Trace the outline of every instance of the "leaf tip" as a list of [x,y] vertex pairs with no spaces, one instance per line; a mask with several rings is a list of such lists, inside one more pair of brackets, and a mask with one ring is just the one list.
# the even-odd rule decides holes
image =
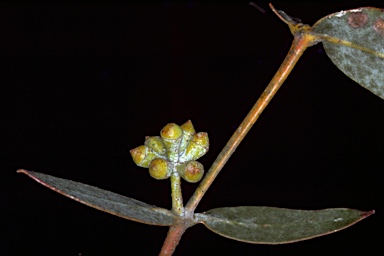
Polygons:
[[28,174],[28,171],[24,169],[19,169],[15,172],[20,173]]
[[361,217],[364,218],[368,217],[374,214],[375,212],[375,210],[370,210],[372,211],[366,211],[361,214]]

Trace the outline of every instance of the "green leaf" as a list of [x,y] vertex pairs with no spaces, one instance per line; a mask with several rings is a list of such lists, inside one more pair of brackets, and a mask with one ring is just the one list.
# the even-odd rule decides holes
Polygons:
[[202,214],[195,214],[198,221],[214,232],[225,237],[245,242],[259,244],[279,244],[290,243],[313,238],[335,232],[350,226],[374,213],[374,211],[363,212],[358,210],[344,208],[340,208],[319,210],[297,210],[269,207],[245,206],[239,207],[232,207],[212,209]]
[[143,202],[92,186],[69,180],[59,178],[36,172],[24,170],[18,170],[17,173],[24,173],[39,183],[61,194],[86,205],[97,209],[117,216],[123,218],[152,225],[169,226],[173,224],[174,220],[174,215],[168,210],[147,204]]
[[384,99],[384,9],[369,7],[365,7],[336,13],[326,16],[318,21],[312,28],[312,31],[322,35],[324,48],[327,54],[334,64],[349,77],[378,96]]

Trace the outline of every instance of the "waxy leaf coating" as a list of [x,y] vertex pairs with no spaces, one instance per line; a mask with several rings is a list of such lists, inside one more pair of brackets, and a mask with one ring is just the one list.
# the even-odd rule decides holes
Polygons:
[[57,192],[74,200],[99,210],[104,211],[117,216],[123,218],[143,223],[152,225],[169,226],[173,224],[174,220],[173,214],[168,210],[151,205],[145,203],[137,200],[95,187],[77,182],[60,178],[36,172],[24,170],[18,170],[19,173],[24,173],[39,183]]
[[332,40],[323,41],[324,48],[327,54],[334,64],[349,77],[376,95],[384,99],[384,9],[370,7],[366,7],[335,13],[327,16],[319,20],[312,28],[314,32],[325,35]]
[[230,207],[213,209],[201,214],[195,214],[196,219],[214,232],[228,238],[250,243],[263,244],[279,244],[290,243],[313,238],[335,232],[350,226],[374,213],[374,211],[363,212],[358,210],[343,208],[339,208],[319,210],[296,210],[271,207],[243,206],[239,207]]

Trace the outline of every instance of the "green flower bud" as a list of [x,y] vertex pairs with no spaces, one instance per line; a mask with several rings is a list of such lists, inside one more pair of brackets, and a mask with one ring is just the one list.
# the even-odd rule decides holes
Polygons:
[[188,182],[193,183],[200,181],[204,174],[204,168],[202,164],[197,161],[190,161],[176,167],[177,170],[181,177]]
[[158,180],[161,180],[169,178],[171,174],[171,170],[168,166],[168,164],[166,160],[160,158],[156,158],[152,160],[149,166],[149,172],[150,176]]
[[209,149],[209,141],[208,134],[205,132],[199,132],[193,136],[189,144],[186,149],[180,157],[180,161],[196,160],[203,156]]
[[130,153],[132,157],[135,164],[141,167],[148,168],[150,163],[156,156],[155,152],[146,146],[144,145],[142,145],[138,147],[131,150],[130,149]]
[[179,150],[179,153],[181,153],[185,150],[194,134],[196,134],[195,130],[191,121],[189,119],[188,121],[180,126],[183,131],[183,134]]
[[169,123],[161,130],[160,134],[163,141],[167,150],[167,155],[168,159],[172,162],[177,162],[179,157],[179,150],[180,144],[182,139],[183,131],[178,125],[173,123]]
[[165,156],[166,152],[167,151],[163,141],[160,136],[153,136],[151,137],[147,136],[145,140],[145,145],[149,147],[149,148],[153,150],[157,153]]

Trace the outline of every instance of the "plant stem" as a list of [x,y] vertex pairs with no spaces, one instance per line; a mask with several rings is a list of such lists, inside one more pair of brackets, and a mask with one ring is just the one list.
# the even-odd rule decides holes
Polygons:
[[181,189],[180,176],[177,172],[178,171],[174,171],[171,175],[170,179],[171,181],[171,187],[172,207],[172,212],[177,215],[179,216],[183,216],[184,214],[184,209],[183,202],[182,193]]
[[291,71],[307,47],[311,46],[318,41],[318,38],[304,31],[297,31],[294,35],[294,39],[291,47],[286,57],[278,70],[262,94],[248,114],[227,143],[212,165],[204,178],[187,204],[185,209],[188,216],[192,216],[198,204],[214,180],[228,160],[248,132],[276,93]]
[[248,132],[286,79],[305,50],[309,47],[320,41],[319,37],[310,33],[308,27],[294,26],[289,26],[294,35],[294,39],[291,47],[286,57],[275,75],[258,100],[222,150],[193,195],[190,199],[185,208],[183,206],[180,183],[180,177],[176,171],[171,175],[172,199],[172,212],[181,217],[170,227],[159,256],[165,256],[172,255],[182,236],[186,229],[195,224],[193,217],[194,212],[198,204],[220,171]]
[[171,185],[172,207],[172,211],[175,215],[179,216],[174,224],[170,226],[167,236],[164,242],[161,250],[159,255],[164,256],[172,255],[176,248],[182,236],[187,228],[191,226],[191,221],[184,219],[184,209],[182,196],[181,185],[180,180],[181,182],[180,176],[176,170],[173,170],[171,177]]
[[165,240],[161,249],[159,256],[168,256],[172,255],[176,248],[181,238],[185,231],[189,226],[185,223],[181,222],[170,226],[170,227]]

